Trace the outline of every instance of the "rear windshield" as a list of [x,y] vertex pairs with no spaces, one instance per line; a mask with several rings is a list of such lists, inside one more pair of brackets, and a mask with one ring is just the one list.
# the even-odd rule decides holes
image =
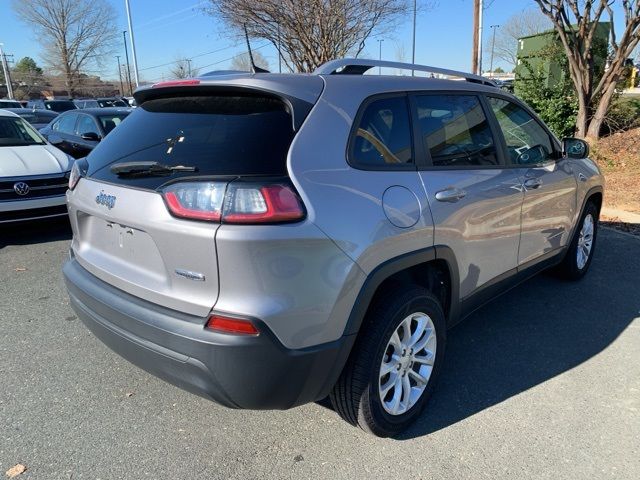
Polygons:
[[277,99],[253,95],[239,95],[235,93],[228,95],[181,97],[149,100],[130,114],[120,127],[116,129],[97,146],[88,157],[89,175],[97,179],[144,188],[155,188],[165,182],[184,175],[194,176],[193,172],[176,172],[168,178],[119,178],[110,171],[109,165],[121,162],[156,162],[172,166],[180,165],[196,167],[198,176],[237,175],[286,175],[286,156],[294,134],[291,115],[286,104]]
[[48,110],[52,110],[58,112],[62,112],[75,109],[77,108],[75,104],[71,101],[45,101],[45,106]]
[[19,102],[15,101],[12,101],[0,100],[0,108],[22,108],[22,106]]

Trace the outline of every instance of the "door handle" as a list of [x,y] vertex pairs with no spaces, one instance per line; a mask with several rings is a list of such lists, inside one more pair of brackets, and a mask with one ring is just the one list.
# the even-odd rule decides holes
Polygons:
[[524,184],[523,184],[525,188],[530,189],[536,189],[540,187],[543,183],[541,179],[535,178],[528,178],[530,179],[525,180]]
[[466,191],[461,189],[455,188],[450,188],[437,192],[435,195],[436,200],[443,202],[455,203],[465,197],[467,193]]

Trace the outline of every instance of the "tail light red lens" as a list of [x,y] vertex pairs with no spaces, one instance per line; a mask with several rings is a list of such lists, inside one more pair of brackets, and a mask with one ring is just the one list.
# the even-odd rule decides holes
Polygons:
[[304,218],[304,211],[297,195],[292,188],[284,184],[273,184],[267,185],[238,183],[231,184],[225,198],[225,204],[223,216],[223,223],[247,224],[262,223],[273,223],[295,221]]
[[212,315],[207,322],[206,328],[212,330],[226,333],[244,335],[259,335],[259,332],[255,326],[248,320],[232,318],[216,315]]
[[185,182],[172,185],[163,190],[163,195],[169,210],[174,216],[190,219],[209,221],[220,221],[226,183],[222,182]]
[[188,219],[218,222],[233,224],[266,224],[298,221],[305,217],[305,212],[302,203],[293,188],[284,182],[256,183],[239,182],[232,182],[228,185],[224,182],[186,182],[174,184],[164,189],[162,193],[169,210],[174,216]]

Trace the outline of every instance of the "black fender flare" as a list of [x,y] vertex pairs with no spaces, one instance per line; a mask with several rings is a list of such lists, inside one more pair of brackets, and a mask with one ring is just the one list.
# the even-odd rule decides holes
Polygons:
[[442,245],[438,245],[407,253],[387,260],[374,269],[366,278],[355,301],[345,327],[344,335],[350,335],[358,333],[371,302],[378,287],[387,279],[397,273],[420,264],[431,262],[437,260],[442,260],[446,263],[450,277],[450,306],[447,318],[447,325],[451,326],[457,323],[460,315],[459,280],[457,261],[453,252],[450,248]]

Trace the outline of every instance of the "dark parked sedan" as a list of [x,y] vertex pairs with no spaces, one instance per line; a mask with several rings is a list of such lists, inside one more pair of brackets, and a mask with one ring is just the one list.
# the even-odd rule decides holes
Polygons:
[[75,158],[86,157],[97,144],[127,117],[131,110],[126,108],[95,108],[70,111],[61,113],[57,119],[41,130],[41,134],[52,144]]
[[47,110],[56,112],[61,113],[66,111],[71,110],[77,109],[76,105],[70,100],[48,100],[39,99],[35,100],[31,100],[27,102],[27,108],[37,110]]

